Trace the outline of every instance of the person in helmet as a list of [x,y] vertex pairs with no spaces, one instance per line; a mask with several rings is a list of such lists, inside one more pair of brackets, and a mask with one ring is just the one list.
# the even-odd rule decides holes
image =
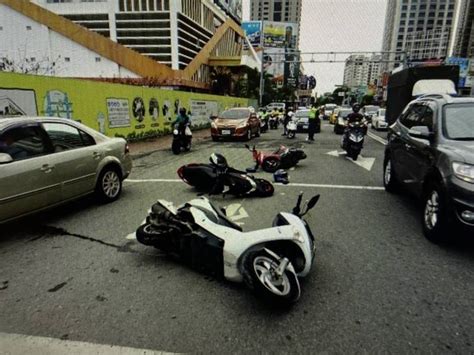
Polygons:
[[182,107],[179,109],[179,113],[175,121],[172,122],[172,126],[177,125],[178,125],[178,130],[182,136],[184,134],[186,126],[190,121],[190,119],[188,115],[187,114],[186,108]]
[[[355,122],[364,120],[364,116],[360,113],[361,108],[361,104],[355,103],[352,107],[353,112],[346,116],[346,124],[353,123]],[[343,147],[347,141],[349,132],[349,128],[348,130],[347,126],[344,132],[343,143]]]
[[284,129],[282,136],[286,136],[288,132],[287,130],[287,126],[288,124],[291,120],[294,114],[292,110],[288,108],[286,113],[284,117],[283,124],[283,131]]

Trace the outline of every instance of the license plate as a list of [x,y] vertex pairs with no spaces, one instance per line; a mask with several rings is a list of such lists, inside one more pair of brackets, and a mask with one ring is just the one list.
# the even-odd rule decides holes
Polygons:
[[231,133],[231,131],[229,130],[222,130],[222,135],[230,135]]
[[307,125],[303,125],[303,129],[308,129],[309,126]]

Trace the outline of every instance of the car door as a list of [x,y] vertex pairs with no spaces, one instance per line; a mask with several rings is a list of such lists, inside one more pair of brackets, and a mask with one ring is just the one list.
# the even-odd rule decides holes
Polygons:
[[90,135],[72,125],[66,123],[50,122],[45,122],[42,125],[50,140],[54,151],[51,157],[55,164],[57,172],[61,181],[61,191],[63,200],[67,200],[93,191],[95,187],[95,179],[99,163],[103,156],[101,148]]
[[[410,173],[410,177],[413,182],[414,187],[418,190],[434,160],[434,152],[431,140],[414,137],[408,134],[406,143],[407,157],[407,165]],[[430,132],[433,132],[433,125],[436,112],[436,105],[431,102],[425,102],[417,106],[418,111],[416,123],[411,127],[420,126],[426,126]]]
[[390,156],[393,167],[396,172],[398,179],[404,182],[409,182],[410,176],[409,167],[407,163],[408,155],[407,149],[408,145],[408,132],[409,130],[417,119],[417,115],[416,104],[412,104],[406,108],[399,118],[393,126],[389,134],[389,140]]
[[45,134],[38,123],[29,123],[11,127],[0,133],[0,152],[8,154],[13,158],[11,162],[0,165],[0,222],[5,220],[44,208],[59,202],[61,198],[61,188],[57,173],[56,167],[50,158],[51,147]]

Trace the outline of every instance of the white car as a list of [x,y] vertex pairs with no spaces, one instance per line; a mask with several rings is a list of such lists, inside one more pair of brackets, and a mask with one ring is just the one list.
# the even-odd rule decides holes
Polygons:
[[386,110],[384,109],[379,109],[376,114],[372,119],[372,128],[376,130],[384,130],[388,129],[388,124],[385,119],[385,114]]

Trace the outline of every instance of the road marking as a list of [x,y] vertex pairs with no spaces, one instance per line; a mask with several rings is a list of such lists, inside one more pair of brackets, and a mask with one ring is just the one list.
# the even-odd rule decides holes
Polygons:
[[387,145],[388,142],[384,139],[368,131],[367,134],[369,137],[380,143],[384,145]]
[[[285,187],[311,187],[326,188],[343,189],[366,190],[384,190],[384,187],[372,186],[343,185],[321,184],[297,183],[283,184],[277,183],[277,185]],[[128,179],[124,182],[140,183],[141,182],[145,183],[162,182],[183,182],[179,179]]]
[[[363,157],[362,155],[358,155],[358,160],[355,161],[350,158],[346,157],[346,159],[363,168],[369,171],[371,171],[375,161],[375,158],[369,157]],[[337,157],[341,155],[345,155],[346,153],[345,151],[339,152],[336,150],[328,152],[325,154]]]
[[[247,212],[243,207],[241,204],[231,204],[225,208],[226,212],[226,216],[230,219],[235,222],[242,219],[250,217],[249,216]],[[239,222],[238,224],[244,224],[243,222]]]
[[171,354],[160,351],[156,351],[148,349],[143,349],[85,342],[78,341],[64,340],[54,338],[14,334],[0,333],[1,354],[43,354],[60,355],[64,354],[81,355],[92,354],[115,355],[144,355]]

